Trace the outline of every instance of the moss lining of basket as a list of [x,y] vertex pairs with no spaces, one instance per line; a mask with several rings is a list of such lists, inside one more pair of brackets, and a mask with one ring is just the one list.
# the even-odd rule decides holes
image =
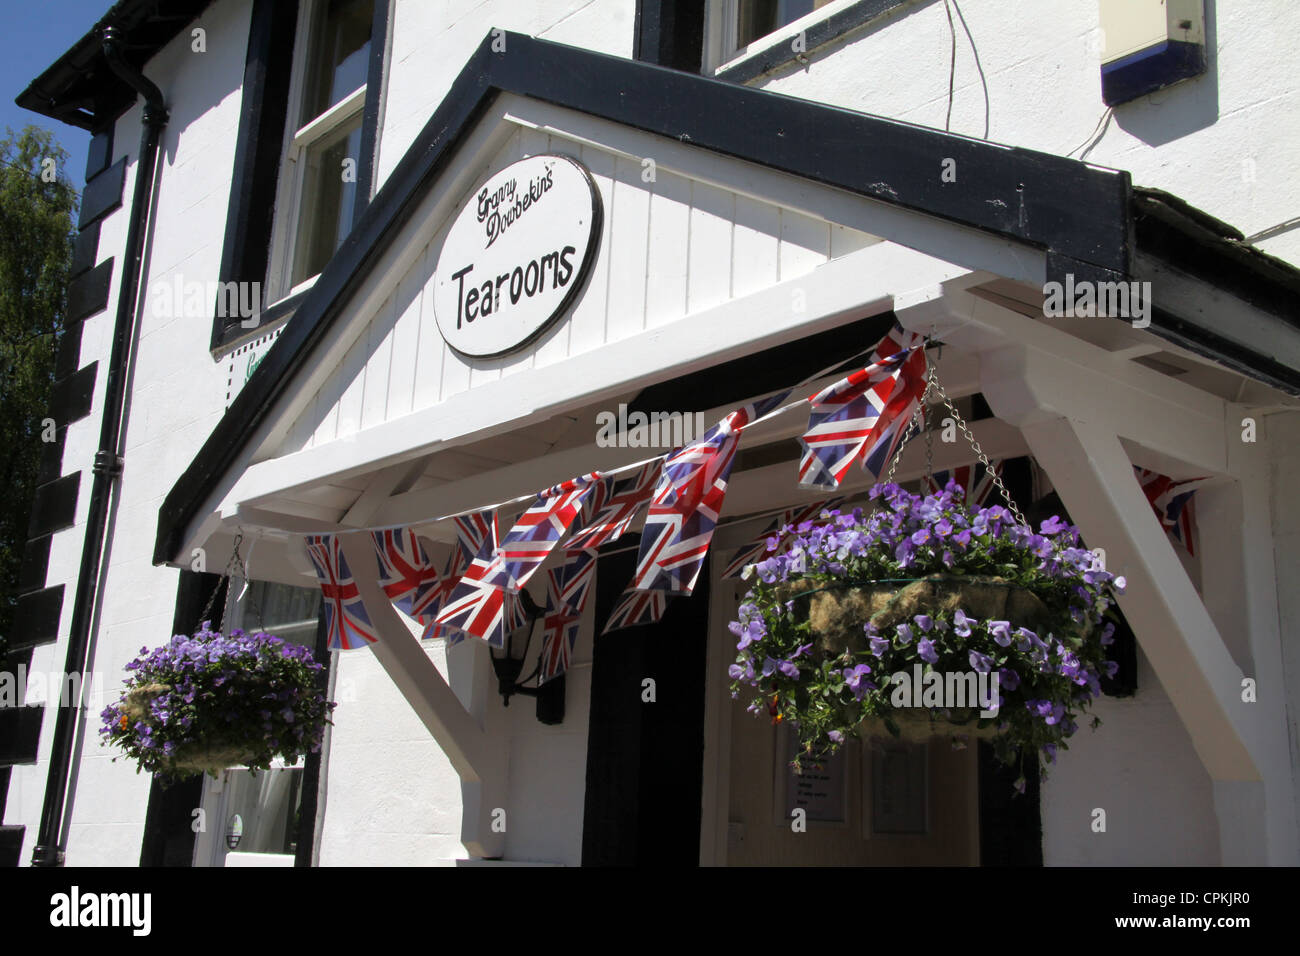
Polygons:
[[1050,616],[1050,610],[1035,592],[999,577],[934,574],[920,579],[891,579],[871,581],[847,580],[828,585],[805,578],[789,582],[777,588],[780,601],[793,601],[796,617],[805,611],[819,651],[832,657],[848,650],[858,654],[868,646],[863,626],[869,621],[881,632],[914,619],[919,614],[948,618],[958,609],[975,618],[1004,620],[1037,631]]

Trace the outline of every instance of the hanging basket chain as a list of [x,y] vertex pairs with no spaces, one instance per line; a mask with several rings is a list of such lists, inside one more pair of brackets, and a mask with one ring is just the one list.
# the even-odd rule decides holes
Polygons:
[[[221,578],[213,589],[197,623],[200,628],[205,621],[211,622],[210,616],[215,604],[217,596],[224,584],[228,587],[237,573],[239,578],[247,584],[251,583],[248,579],[245,565],[239,551],[244,537],[240,531],[235,535],[232,552]],[[260,607],[250,590],[249,603],[256,619],[259,631],[264,630]],[[229,589],[227,590],[227,605],[230,601]]]
[[962,416],[938,379],[936,367],[932,364],[927,368],[925,388],[920,398],[916,411],[910,419],[897,449],[890,463],[885,480],[886,484],[893,483],[897,467],[907,443],[918,427],[918,422],[925,422],[926,458],[924,477],[932,476],[933,453],[932,426],[926,416],[927,401],[932,391],[936,393],[950,413],[953,419],[1001,495],[1018,524],[1027,528],[1032,528],[1021,512],[1002,480]]
[[951,414],[954,420],[982,464],[1016,520],[1022,526],[1032,529],[1016,504],[997,471],[993,468],[990,461],[951,399],[936,378],[932,385]]

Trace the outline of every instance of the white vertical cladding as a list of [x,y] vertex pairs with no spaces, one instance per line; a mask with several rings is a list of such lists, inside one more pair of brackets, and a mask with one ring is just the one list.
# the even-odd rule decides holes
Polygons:
[[[91,676],[104,692],[89,707],[67,858],[69,865],[137,865],[150,780],[119,761],[98,743],[99,710],[115,696],[125,674],[122,666],[145,645],[155,645],[170,636],[178,572],[152,566],[153,539],[161,497],[196,453],[224,409],[226,364],[213,362],[209,352],[212,302],[204,292],[204,316],[162,308],[154,285],[217,280],[238,125],[251,0],[226,0],[215,4],[144,65],[143,72],[161,88],[172,116],[161,140],[154,216],[147,238],[140,324],[130,388],[119,504],[105,558]],[[91,415],[69,427],[63,462],[63,473],[82,472],[76,526],[54,536],[47,582],[66,586],[58,643],[37,649],[32,665],[59,672],[63,669],[90,490],[90,466],[98,444],[104,385],[124,264],[122,254],[130,212],[141,121],[138,103],[115,126],[113,159],[129,156],[122,207],[103,220],[97,260],[116,259],[108,309],[86,320],[79,365],[100,361]],[[28,859],[39,820],[47,763],[16,769],[6,822],[28,826],[24,860]],[[191,28],[205,29],[206,53],[194,52]],[[209,557],[210,565],[223,564],[225,555]],[[52,722],[41,737],[47,748]]]
[[439,225],[425,251],[400,279],[347,351],[342,363],[288,430],[278,453],[282,455],[348,438],[365,429],[438,404],[458,395],[527,369],[543,368],[787,280],[808,274],[827,261],[877,242],[875,237],[739,193],[561,133],[522,126],[483,167],[482,179],[522,157],[548,152],[571,155],[588,168],[604,211],[598,251],[585,285],[570,311],[526,350],[497,358],[469,359],[451,350],[440,335],[433,306],[434,271],[453,213]]
[[[1207,4],[1209,73],[1118,107],[1100,139],[1085,157],[1089,162],[1132,171],[1134,184],[1166,189],[1250,235],[1276,225],[1300,209],[1300,153],[1294,147],[1294,117],[1300,110],[1300,91],[1295,82],[1288,38],[1300,31],[1300,6],[1288,0],[1264,0],[1247,4]],[[996,142],[1078,157],[1093,139],[1107,110],[1100,89],[1101,36],[1098,4],[1063,0],[1040,0],[1028,16],[1022,4],[1006,0],[962,5],[962,13],[978,53],[978,65],[960,21],[956,20],[956,79],[950,129],[967,136],[984,136],[987,98],[989,138]],[[951,43],[944,3],[914,5],[808,54],[809,64],[793,63],[751,84],[774,91],[940,129],[946,125]],[[1259,241],[1262,248],[1293,263],[1300,262],[1300,229]]]

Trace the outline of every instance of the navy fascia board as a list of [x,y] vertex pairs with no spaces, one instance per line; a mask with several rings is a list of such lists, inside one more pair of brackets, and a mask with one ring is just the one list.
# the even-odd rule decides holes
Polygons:
[[[1087,268],[1092,274],[1122,278],[1130,273],[1130,175],[1030,150],[1012,148],[513,33],[504,33],[504,52],[494,52],[491,30],[458,76],[447,95],[305,297],[304,302],[161,505],[153,562],[162,564],[176,559],[186,527],[260,425],[373,266],[407,221],[467,135],[498,94],[511,92],[887,203],[1047,250],[1048,278],[1063,279],[1065,266]],[[956,175],[953,182],[944,182],[945,165]]]

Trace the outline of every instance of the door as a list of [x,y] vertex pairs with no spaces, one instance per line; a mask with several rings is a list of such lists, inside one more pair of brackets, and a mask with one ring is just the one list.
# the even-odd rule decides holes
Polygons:
[[671,599],[662,622],[598,635],[634,571],[636,552],[625,537],[610,555],[602,555],[596,570],[596,639],[594,645],[583,840],[583,865],[698,865],[699,851],[709,568],[706,562],[693,595]]

